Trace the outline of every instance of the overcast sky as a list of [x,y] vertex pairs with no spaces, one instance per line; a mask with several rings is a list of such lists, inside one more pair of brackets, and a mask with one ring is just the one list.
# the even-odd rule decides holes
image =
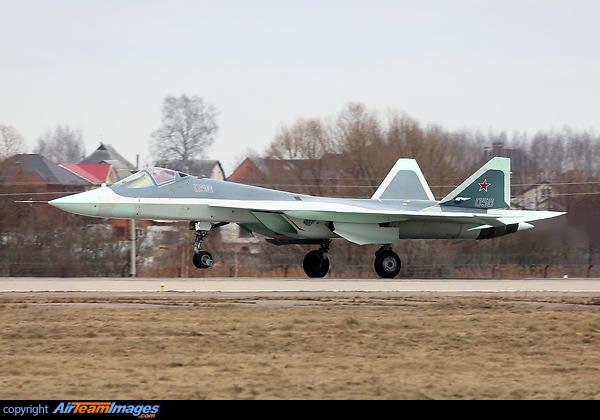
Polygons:
[[12,126],[23,134],[31,150],[46,130],[60,124],[82,129],[88,154],[102,141],[116,147],[133,164],[138,153],[142,164],[149,163],[148,144],[150,133],[161,125],[161,104],[165,95],[199,95],[219,109],[220,132],[207,156],[222,161],[228,175],[247,148],[262,152],[274,137],[278,125],[304,117],[330,116],[339,112],[347,101],[360,101],[373,110],[399,109],[425,124],[438,123],[447,129],[472,128],[534,132],[567,126],[583,130],[598,129],[600,114],[600,0],[564,0],[365,0],[318,1],[200,0],[133,1],[123,0],[0,0],[0,123]]

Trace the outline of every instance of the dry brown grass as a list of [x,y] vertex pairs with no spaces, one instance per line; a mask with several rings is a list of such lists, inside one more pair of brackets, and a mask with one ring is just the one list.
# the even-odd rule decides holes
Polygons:
[[94,303],[82,303],[90,299],[4,299],[0,307],[0,355],[1,399],[430,399],[567,399],[600,397],[600,308],[596,299],[549,303],[478,297],[453,298],[435,297],[354,298],[270,299],[204,299],[191,297],[174,299],[96,299]]

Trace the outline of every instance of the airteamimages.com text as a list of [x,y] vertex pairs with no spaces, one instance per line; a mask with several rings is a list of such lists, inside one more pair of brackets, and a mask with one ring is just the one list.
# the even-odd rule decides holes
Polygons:
[[35,405],[5,405],[2,410],[4,415],[25,416],[37,416],[41,414],[51,414],[55,416],[63,414],[67,415],[72,414],[94,414],[129,415],[139,418],[155,418],[160,411],[161,406],[158,404],[133,404],[114,402],[61,402],[48,405],[41,404]]

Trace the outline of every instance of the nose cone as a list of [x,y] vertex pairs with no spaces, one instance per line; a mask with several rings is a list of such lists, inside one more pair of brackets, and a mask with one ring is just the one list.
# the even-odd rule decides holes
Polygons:
[[100,200],[96,190],[92,190],[64,197],[49,201],[49,204],[55,207],[65,211],[77,214],[89,216],[96,216],[98,215]]

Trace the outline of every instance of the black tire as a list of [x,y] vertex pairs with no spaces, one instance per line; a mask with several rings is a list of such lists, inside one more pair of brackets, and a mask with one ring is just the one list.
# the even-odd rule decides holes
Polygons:
[[394,251],[388,250],[383,250],[376,255],[374,266],[375,270],[380,277],[385,278],[393,278],[397,276],[400,271],[401,267],[401,262],[399,257]]
[[198,253],[193,255],[193,262],[196,267],[199,268],[208,268],[212,266],[214,262],[212,256],[209,252],[205,251],[201,251]]
[[313,278],[321,278],[325,276],[328,272],[329,268],[329,260],[327,256],[316,250],[308,252],[305,257],[303,263],[303,267],[305,272],[308,277]]

